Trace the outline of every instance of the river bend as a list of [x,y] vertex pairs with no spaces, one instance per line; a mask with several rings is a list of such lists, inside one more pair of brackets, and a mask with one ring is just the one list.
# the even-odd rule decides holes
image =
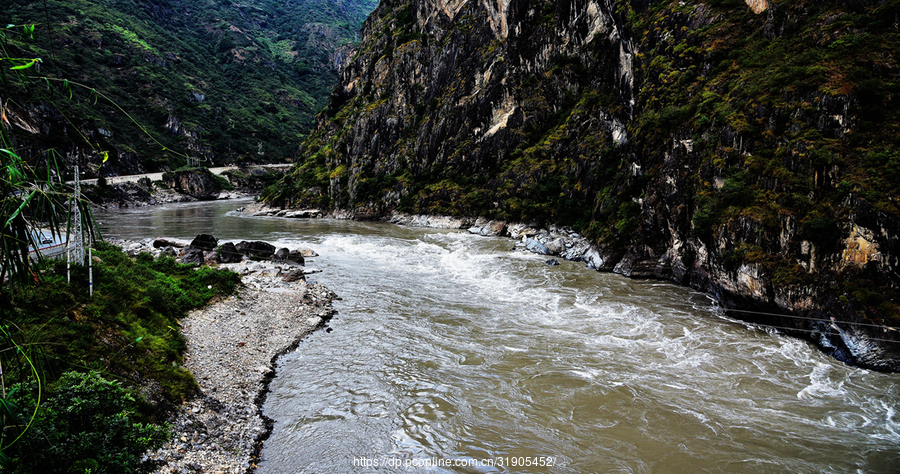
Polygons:
[[208,232],[225,241],[261,239],[289,247],[310,247],[321,255],[306,264],[324,271],[312,277],[340,295],[330,330],[313,333],[296,351],[281,357],[264,410],[276,425],[264,447],[258,473],[385,472],[841,472],[894,473],[900,471],[900,376],[852,368],[825,356],[807,343],[725,318],[707,296],[670,284],[595,272],[573,261],[549,267],[541,256],[514,250],[508,239],[477,237],[464,232],[398,227],[383,223],[248,217],[235,211],[241,201],[219,201],[97,213],[105,236],[126,238],[169,237],[189,238]]

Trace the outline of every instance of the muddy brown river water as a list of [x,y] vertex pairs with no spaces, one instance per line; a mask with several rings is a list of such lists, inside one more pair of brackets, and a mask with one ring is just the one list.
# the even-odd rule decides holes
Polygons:
[[208,232],[225,241],[261,239],[289,247],[310,247],[321,255],[306,264],[324,271],[312,277],[340,295],[330,333],[322,330],[305,339],[296,351],[281,357],[264,409],[276,426],[264,447],[258,473],[414,472],[683,473],[710,472],[834,472],[897,473],[900,469],[900,375],[865,371],[830,359],[805,342],[725,318],[708,296],[662,282],[633,280],[589,270],[577,262],[548,267],[541,256],[514,250],[508,239],[477,237],[464,232],[400,227],[382,223],[249,217],[233,210],[247,202],[223,201],[97,213],[104,235],[123,238],[170,237],[190,238]]

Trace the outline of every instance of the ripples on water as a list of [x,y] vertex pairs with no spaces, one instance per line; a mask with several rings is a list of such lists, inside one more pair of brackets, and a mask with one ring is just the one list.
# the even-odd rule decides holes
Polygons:
[[[297,351],[282,357],[264,411],[277,422],[272,437],[266,442],[259,472],[395,472],[401,467],[359,467],[360,460],[401,463],[427,459],[495,459],[499,457],[553,456],[555,466],[504,469],[487,467],[408,469],[417,472],[893,472],[900,470],[900,419],[897,414],[899,377],[849,367],[828,358],[804,342],[772,334],[721,317],[707,296],[668,284],[597,273],[571,261],[551,268],[537,255],[511,251],[509,240],[471,236],[465,233],[403,228],[373,223],[248,218],[219,212],[214,223],[223,240],[263,238],[293,247],[308,245],[322,255],[307,264],[325,270],[318,278],[342,297],[330,333],[321,331],[307,338]],[[201,231],[179,222],[176,235],[155,227],[154,234],[188,238]],[[166,222],[166,214],[154,214],[154,222]]]

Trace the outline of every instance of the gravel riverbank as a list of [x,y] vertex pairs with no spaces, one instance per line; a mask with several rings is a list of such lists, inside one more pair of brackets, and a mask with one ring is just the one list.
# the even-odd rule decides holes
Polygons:
[[148,456],[163,463],[156,472],[163,473],[189,473],[200,472],[236,474],[250,471],[256,464],[263,440],[270,434],[272,422],[263,416],[262,407],[278,356],[296,348],[304,336],[326,324],[334,314],[331,302],[336,298],[335,294],[323,286],[285,277],[291,273],[283,266],[258,262],[219,265],[242,274],[245,286],[233,295],[190,313],[179,323],[187,342],[185,367],[193,373],[200,388],[200,394],[184,403],[169,422],[173,429],[173,438],[166,446]]

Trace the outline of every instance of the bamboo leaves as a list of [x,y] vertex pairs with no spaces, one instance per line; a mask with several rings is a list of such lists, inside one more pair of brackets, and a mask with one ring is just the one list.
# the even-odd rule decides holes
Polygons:
[[36,64],[42,62],[40,58],[5,58],[9,61],[16,63],[22,63],[16,66],[10,67],[11,70],[21,70],[30,68]]

